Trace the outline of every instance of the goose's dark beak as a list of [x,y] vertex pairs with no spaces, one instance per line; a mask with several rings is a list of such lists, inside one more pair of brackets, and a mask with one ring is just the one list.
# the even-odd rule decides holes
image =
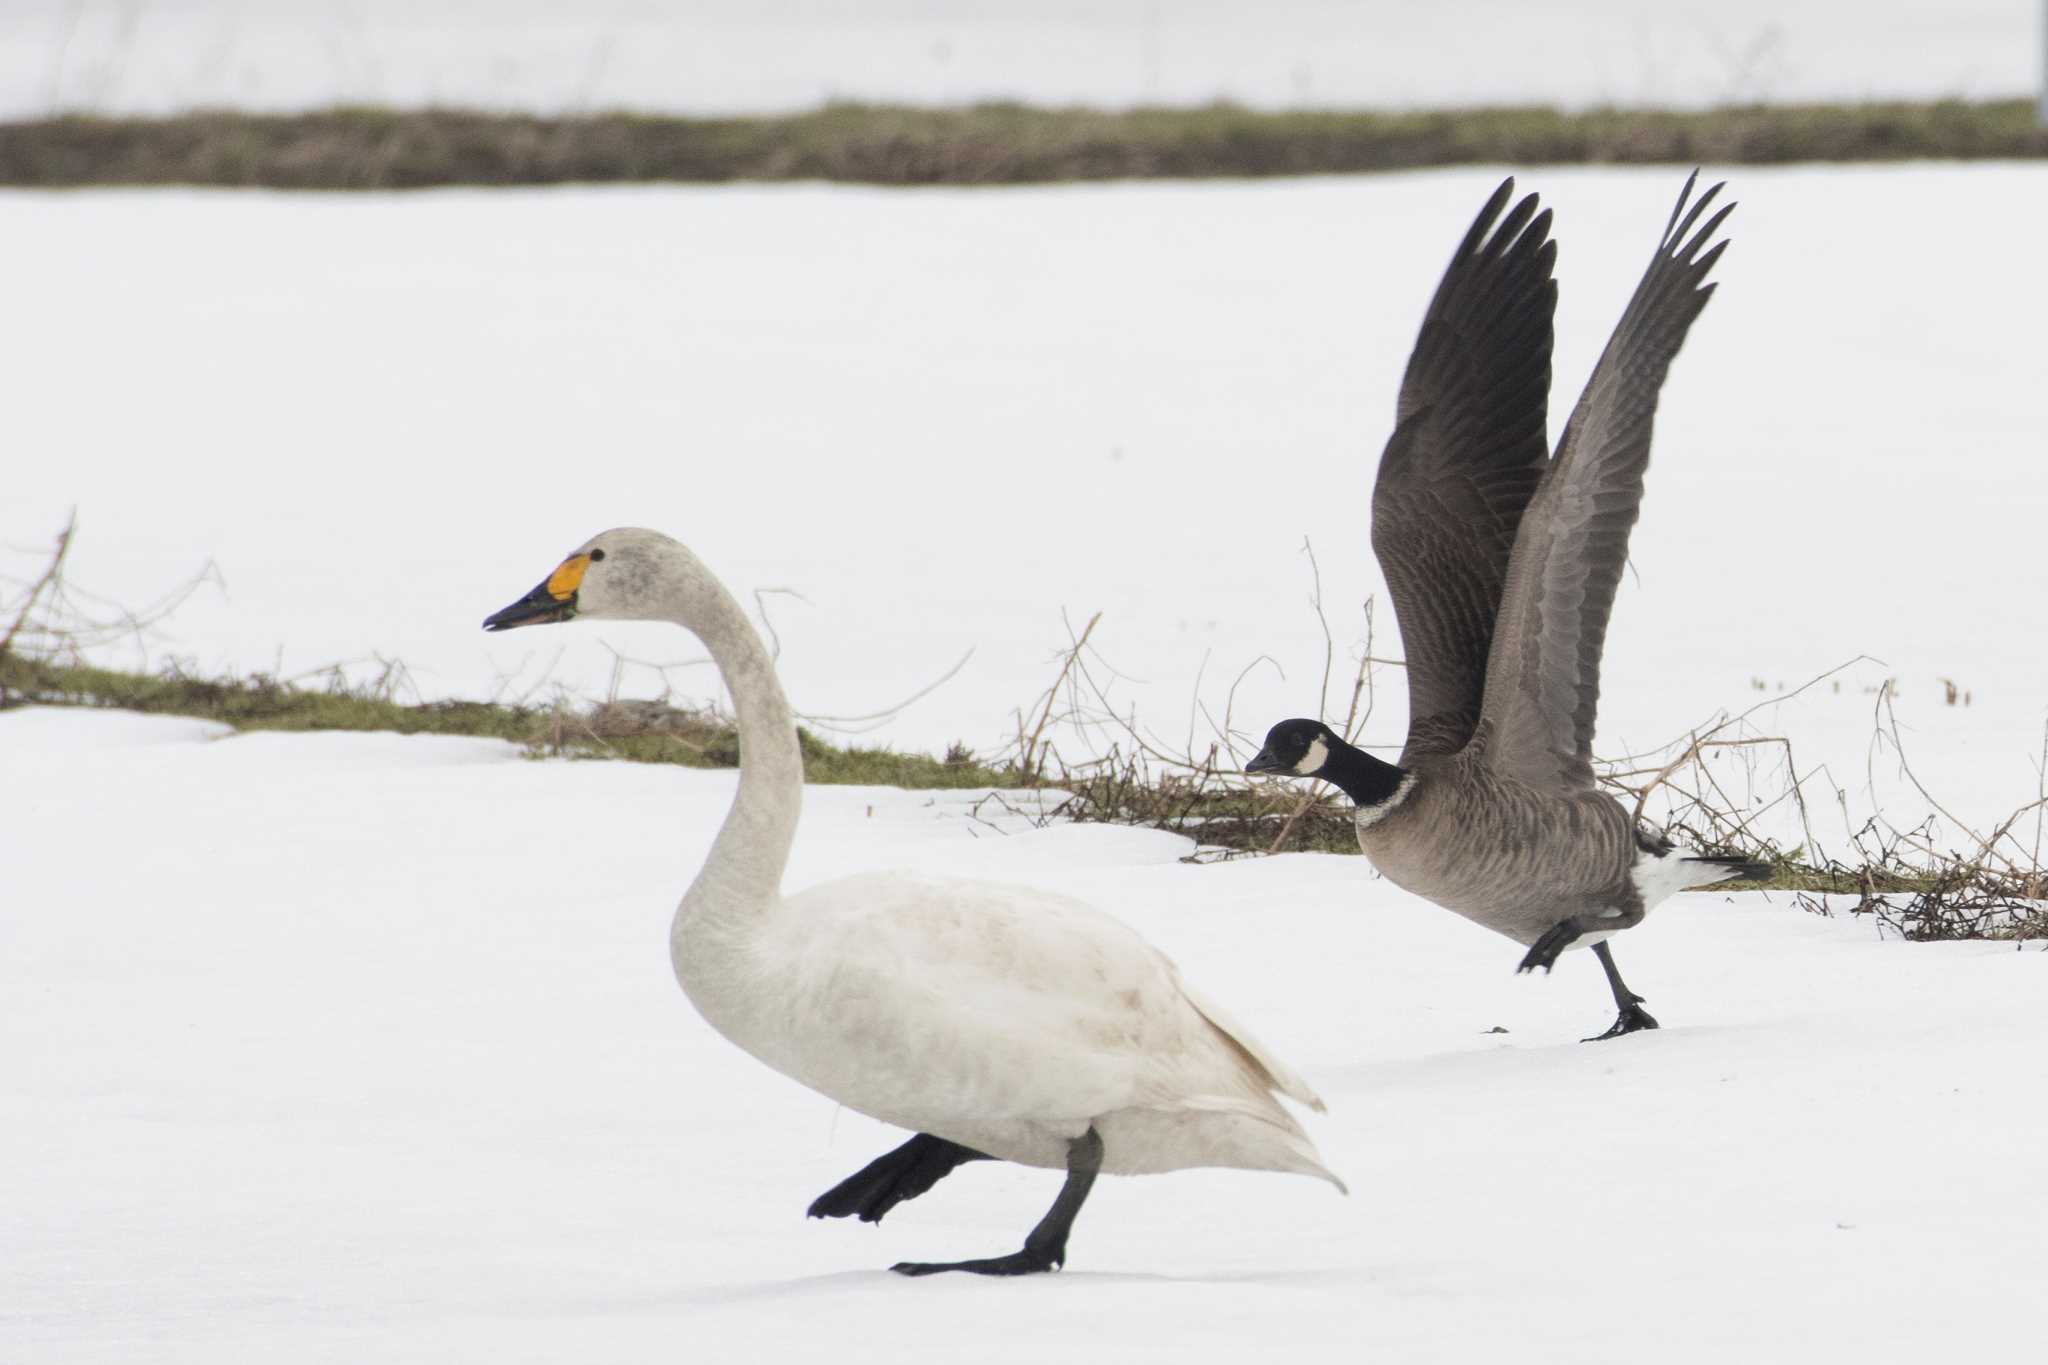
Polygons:
[[558,598],[550,592],[547,583],[542,583],[519,600],[486,618],[482,625],[486,631],[495,632],[523,626],[567,621],[575,615],[576,598],[573,592],[564,599]]
[[1268,749],[1263,749],[1247,763],[1243,770],[1249,774],[1257,774],[1286,771],[1286,766],[1273,756]]

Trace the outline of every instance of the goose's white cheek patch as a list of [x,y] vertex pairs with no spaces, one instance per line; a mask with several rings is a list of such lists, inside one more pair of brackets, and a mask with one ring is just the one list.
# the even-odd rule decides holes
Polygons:
[[1293,770],[1296,775],[1311,776],[1320,771],[1326,762],[1328,754],[1327,744],[1322,739],[1318,738],[1312,741],[1302,759],[1298,761]]

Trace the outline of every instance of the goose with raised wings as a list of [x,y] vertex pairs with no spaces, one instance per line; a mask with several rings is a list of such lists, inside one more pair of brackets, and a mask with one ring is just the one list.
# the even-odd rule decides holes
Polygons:
[[761,639],[729,593],[687,547],[653,530],[605,531],[571,554],[532,592],[485,620],[490,631],[584,618],[668,620],[696,633],[708,648],[734,701],[743,764],[733,807],[673,916],[670,960],[683,991],[714,1029],[764,1063],[841,1104],[917,1135],[816,1199],[811,1215],[876,1221],[965,1162],[992,1158],[1067,1172],[1060,1194],[1018,1252],[986,1259],[893,1266],[911,1276],[953,1270],[1005,1276],[1049,1270],[1063,1264],[1070,1228],[1098,1173],[1137,1174],[1210,1166],[1309,1174],[1342,1188],[1280,1096],[1320,1112],[1324,1105],[1295,1072],[1182,979],[1172,962],[1118,920],[1083,903],[1031,888],[901,873],[859,874],[784,896],[780,884],[798,822],[803,772],[795,719]]
[[1714,239],[1732,204],[1699,222],[1723,186],[1693,198],[1697,172],[1686,183],[1650,263],[1566,424],[1554,458],[1547,452],[1546,417],[1556,293],[1549,214],[1531,194],[1508,208],[1514,181],[1503,182],[1473,223],[1430,303],[1400,389],[1396,426],[1381,458],[1372,504],[1372,541],[1396,609],[1410,689],[1409,734],[1397,765],[1354,747],[1321,722],[1298,718],[1275,725],[1246,771],[1324,778],[1352,797],[1358,843],[1392,882],[1525,945],[1518,970],[1551,969],[1566,948],[1591,946],[1605,971],[1619,1014],[1602,1039],[1658,1025],[1619,974],[1606,940],[1640,922],[1655,903],[1679,889],[1769,874],[1766,866],[1697,854],[1636,819],[1595,784],[1590,754],[1605,633],[1642,496],[1657,399],[1674,355],[1716,286],[1704,281],[1727,244]]

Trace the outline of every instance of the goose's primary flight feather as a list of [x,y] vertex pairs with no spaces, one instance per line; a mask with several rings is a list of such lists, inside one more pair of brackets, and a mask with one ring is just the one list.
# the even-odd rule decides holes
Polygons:
[[1591,743],[1599,692],[1599,664],[1631,530],[1639,515],[1658,395],[1674,355],[1716,286],[1702,283],[1727,244],[1706,246],[1733,206],[1724,207],[1693,229],[1722,186],[1716,185],[1689,205],[1697,172],[1687,181],[1658,248],[1566,426],[1556,458],[1520,523],[1488,664],[1481,712],[1485,761],[1494,771],[1553,792],[1592,790]]
[[1552,215],[1527,195],[1502,219],[1515,185],[1512,177],[1502,183],[1471,225],[1426,312],[1400,391],[1396,428],[1384,451],[1373,495],[1372,542],[1390,591],[1405,651],[1410,692],[1410,724],[1402,761],[1462,750],[1478,721],[1489,652],[1518,524],[1549,462],[1546,423],[1556,289],[1552,273],[1557,245],[1547,237]]

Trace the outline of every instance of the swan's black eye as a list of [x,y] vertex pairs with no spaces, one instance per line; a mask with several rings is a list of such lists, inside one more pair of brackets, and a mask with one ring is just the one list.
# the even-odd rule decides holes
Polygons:
[[602,561],[606,557],[605,552],[602,548],[597,548],[590,551],[589,558],[594,562]]

